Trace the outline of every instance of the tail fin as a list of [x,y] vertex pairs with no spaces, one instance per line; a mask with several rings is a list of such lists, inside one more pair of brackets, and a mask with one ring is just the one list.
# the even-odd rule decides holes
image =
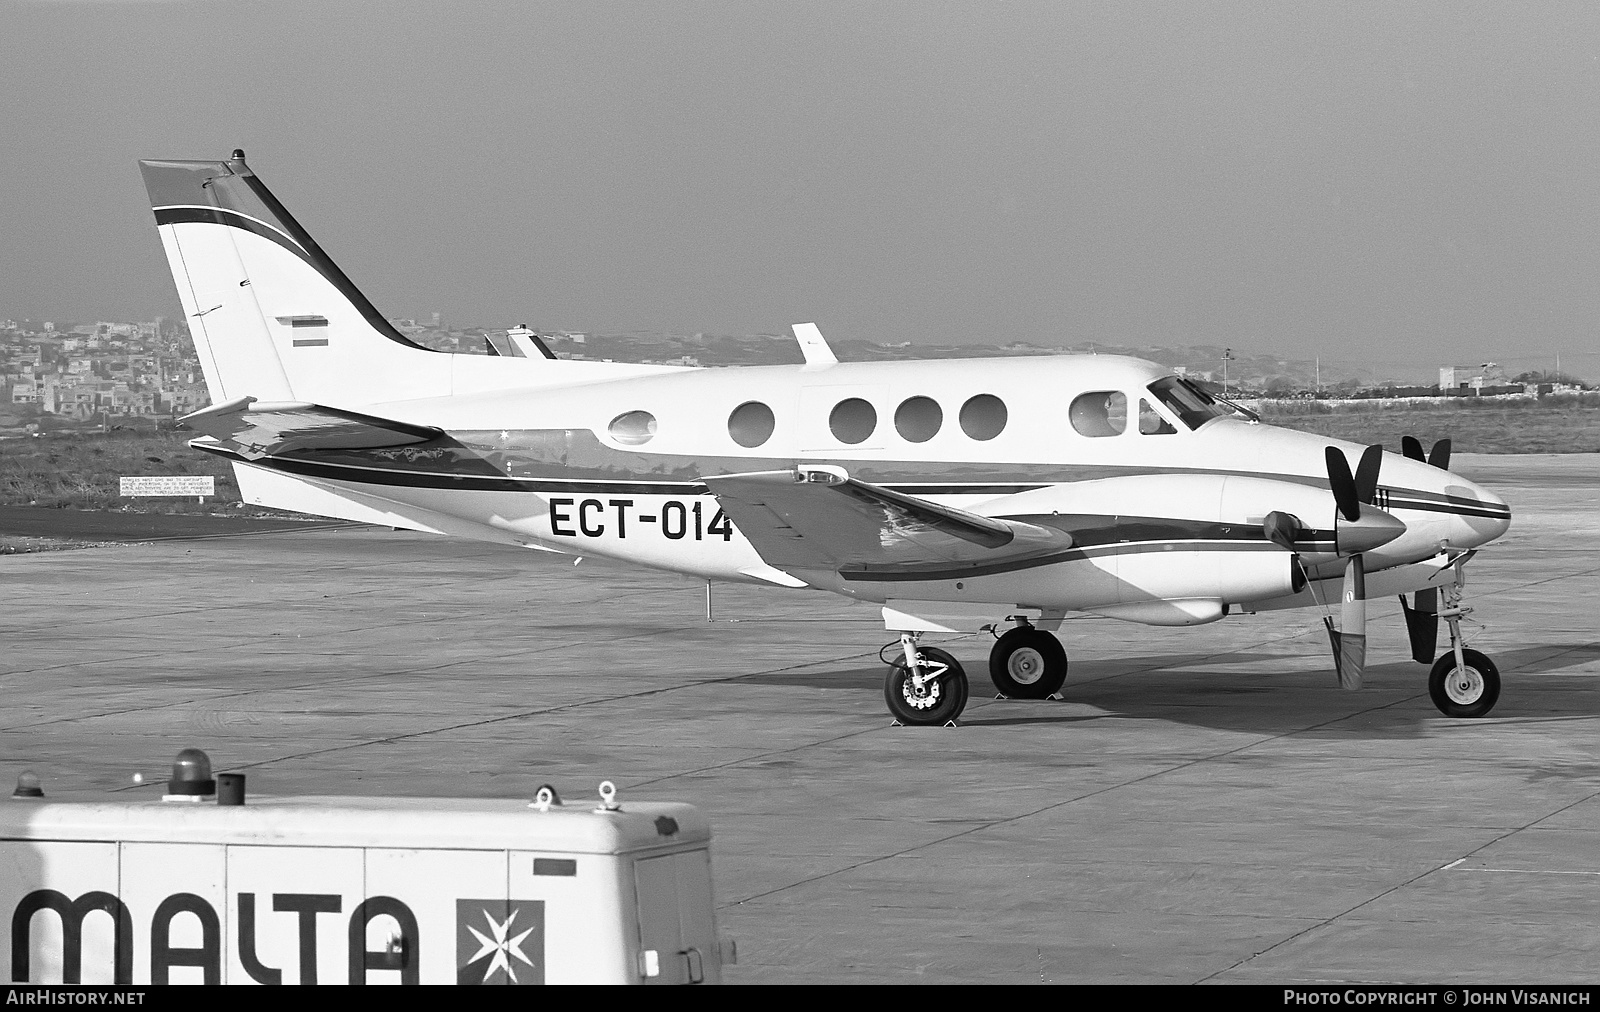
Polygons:
[[140,161],[140,165],[169,262],[214,404],[249,396],[265,401],[301,401],[347,406],[444,394],[450,390],[450,358],[414,344],[391,326],[246,165],[242,149],[225,161]]

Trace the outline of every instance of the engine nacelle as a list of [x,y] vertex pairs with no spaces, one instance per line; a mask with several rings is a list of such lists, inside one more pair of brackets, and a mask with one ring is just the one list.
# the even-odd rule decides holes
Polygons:
[[1073,532],[1074,544],[1101,573],[1115,577],[1115,596],[1095,602],[1071,601],[1076,595],[1069,589],[1062,591],[1063,604],[1133,621],[1163,625],[1192,625],[1221,618],[1224,605],[1270,599],[1299,591],[1306,579],[1296,554],[1268,540],[1261,527],[1266,514],[1276,509],[1293,513],[1308,525],[1333,530],[1333,502],[1327,491],[1290,482],[1226,475],[1138,475],[1049,487],[992,500],[973,509],[985,515],[1062,528]]

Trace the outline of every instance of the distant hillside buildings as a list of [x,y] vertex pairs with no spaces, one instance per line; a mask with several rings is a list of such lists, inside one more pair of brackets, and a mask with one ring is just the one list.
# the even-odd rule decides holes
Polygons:
[[[148,322],[70,323],[0,320],[0,417],[0,429],[50,417],[66,425],[102,424],[122,419],[182,416],[208,405],[209,400],[185,321],[159,318]],[[1235,355],[1231,348],[1124,348],[1090,342],[1069,347],[1046,347],[1018,341],[1001,344],[918,345],[835,340],[840,358],[853,361],[1058,354],[1131,354],[1164,363],[1179,373],[1220,386],[1224,359],[1230,371],[1229,394],[1275,396],[1377,395],[1402,389],[1348,372],[1336,380],[1327,362],[1292,362],[1269,355]],[[793,364],[803,359],[790,335],[726,335],[635,332],[613,335],[571,331],[538,331],[541,342],[560,358],[698,366]],[[1545,393],[1571,382],[1569,377],[1524,375],[1508,381],[1492,362],[1476,367],[1441,367],[1438,387],[1403,387],[1407,394],[1487,395],[1514,392]],[[436,312],[426,324],[410,318],[390,321],[412,340],[435,351],[486,355],[491,341],[505,349],[507,331],[447,327]]]
[[98,322],[93,324],[59,325],[54,322],[0,320],[0,412],[8,407],[28,414],[45,413],[82,422],[98,417],[152,416],[193,411],[208,401],[188,333],[182,322],[160,319],[143,323]]

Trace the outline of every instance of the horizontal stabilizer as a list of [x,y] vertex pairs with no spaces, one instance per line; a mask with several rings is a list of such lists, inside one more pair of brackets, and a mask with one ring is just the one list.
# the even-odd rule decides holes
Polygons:
[[903,571],[920,566],[1010,559],[1066,549],[1073,543],[1067,532],[970,513],[852,479],[841,468],[821,465],[778,471],[728,475],[703,479],[728,515],[769,565],[783,569]]
[[442,430],[314,404],[295,402],[259,402],[253,397],[246,397],[190,414],[181,419],[190,428],[225,443],[249,460],[296,450],[385,448],[427,442],[442,435]]

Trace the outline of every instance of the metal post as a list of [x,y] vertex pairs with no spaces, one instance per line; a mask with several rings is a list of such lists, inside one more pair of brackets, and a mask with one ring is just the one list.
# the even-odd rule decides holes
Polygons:
[[705,618],[708,623],[713,622],[712,589],[712,582],[708,579],[705,584]]

